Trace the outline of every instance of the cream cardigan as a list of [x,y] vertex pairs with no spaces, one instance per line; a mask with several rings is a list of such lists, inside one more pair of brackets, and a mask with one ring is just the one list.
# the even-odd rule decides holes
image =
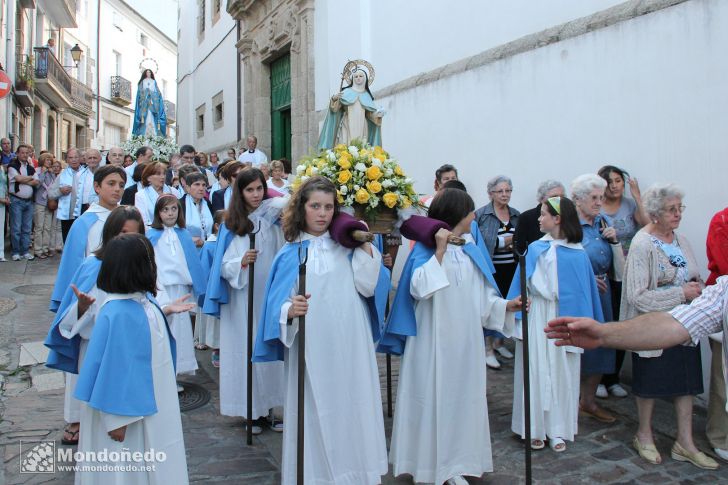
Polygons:
[[[668,311],[681,304],[686,302],[682,288],[682,284],[671,286],[677,275],[677,268],[671,265],[667,256],[652,243],[650,234],[643,228],[633,238],[627,258],[624,271],[619,320],[627,320],[648,312],[663,311]],[[675,237],[688,263],[689,279],[697,278],[701,282],[698,269],[698,264],[688,240],[676,232]],[[661,355],[662,351],[654,351],[638,352],[641,357],[655,357]]]

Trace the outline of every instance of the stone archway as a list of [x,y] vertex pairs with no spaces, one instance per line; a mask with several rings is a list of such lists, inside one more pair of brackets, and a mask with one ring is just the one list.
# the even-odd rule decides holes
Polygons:
[[257,0],[231,0],[228,4],[228,12],[241,23],[241,37],[236,46],[239,52],[242,69],[242,110],[243,126],[241,145],[247,134],[255,134],[258,138],[260,147],[269,155],[271,147],[271,109],[270,64],[282,56],[290,54],[291,94],[291,143],[292,159],[296,160],[308,153],[310,148],[316,145],[318,129],[314,103],[314,48],[313,43],[314,15],[314,0]]

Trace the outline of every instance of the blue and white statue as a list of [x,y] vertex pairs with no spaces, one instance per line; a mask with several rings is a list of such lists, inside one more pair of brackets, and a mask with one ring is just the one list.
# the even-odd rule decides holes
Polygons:
[[133,135],[138,136],[166,136],[167,121],[163,96],[156,83],[152,69],[145,69],[139,81],[136,98],[133,131]]
[[[361,60],[347,62],[342,74],[342,86],[339,93],[335,94],[331,99],[328,112],[319,138],[318,149],[331,148],[338,144],[348,144],[356,138],[373,146],[381,146],[381,126],[383,113],[375,104],[369,86],[373,83],[374,75],[374,69],[368,62]],[[346,81],[347,86],[343,87]]]

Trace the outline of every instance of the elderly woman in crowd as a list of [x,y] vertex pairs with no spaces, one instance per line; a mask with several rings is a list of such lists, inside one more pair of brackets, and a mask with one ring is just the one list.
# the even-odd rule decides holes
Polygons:
[[[612,321],[611,293],[607,275],[613,263],[611,244],[618,244],[615,230],[600,212],[604,198],[604,193],[607,183],[597,175],[585,174],[576,178],[572,183],[571,190],[583,232],[582,244],[590,260],[599,292],[601,307],[605,322]],[[582,378],[580,404],[580,412],[605,423],[612,423],[617,419],[595,403],[595,393],[603,374],[613,373],[615,364],[615,353],[613,349],[600,348],[592,350],[586,350],[581,356],[581,372]]]
[[[509,206],[513,187],[511,179],[503,174],[491,179],[487,185],[487,191],[490,199],[490,203],[478,209],[475,214],[476,221],[492,260],[496,271],[494,277],[501,295],[506,295],[510,287],[517,264],[513,251],[513,237],[520,212]],[[500,364],[495,355],[496,350],[502,357],[509,359],[513,358],[513,354],[503,345],[503,335],[496,331],[486,330],[486,363],[488,367],[496,369],[500,368]]]
[[[607,165],[599,168],[598,175],[608,183],[604,193],[605,197],[601,212],[610,219],[615,230],[625,256],[626,257],[633,237],[639,229],[649,223],[649,218],[643,208],[640,189],[636,179],[632,177],[624,170],[612,165]],[[596,393],[597,397],[606,398],[610,394],[616,397],[626,397],[627,393],[619,382],[619,375],[625,354],[623,350],[616,351],[615,372],[604,375]],[[612,310],[614,317],[618,318],[620,311],[621,293],[622,283],[611,278],[610,287],[612,294]],[[629,184],[632,198],[624,196],[627,183]]]
[[[668,311],[680,304],[690,302],[700,295],[704,286],[699,276],[699,268],[688,240],[677,232],[685,207],[682,203],[684,193],[674,184],[655,184],[646,191],[643,198],[645,210],[650,219],[649,223],[634,236],[626,262],[624,274],[620,320],[627,320],[644,313]],[[654,444],[651,423],[655,398],[673,398],[677,421],[677,438],[671,450],[671,457],[680,461],[688,461],[701,468],[714,470],[719,464],[696,448],[692,435],[693,396],[703,392],[700,348],[679,345],[663,351],[646,351],[633,354],[633,392],[636,397],[639,421],[639,428],[632,444],[643,459],[654,464],[661,464],[662,458]]]
[[52,168],[54,156],[47,152],[40,155],[38,177],[40,183],[35,192],[34,199],[35,204],[34,213],[34,246],[35,256],[40,259],[44,259],[48,257],[51,251],[50,242],[53,222],[54,208],[48,209],[48,189],[52,186],[56,176]]

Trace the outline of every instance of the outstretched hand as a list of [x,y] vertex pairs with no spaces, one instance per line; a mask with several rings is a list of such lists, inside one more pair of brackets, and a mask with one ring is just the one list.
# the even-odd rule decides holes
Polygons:
[[190,294],[186,294],[181,297],[173,301],[169,304],[163,307],[163,311],[166,316],[173,314],[181,313],[186,312],[191,310],[195,307],[195,303],[185,301],[192,296]]
[[95,301],[95,298],[86,293],[82,292],[78,289],[76,285],[72,284],[70,286],[72,290],[77,298],[78,302],[77,306],[78,308],[78,319],[82,316]]
[[556,339],[555,345],[560,346],[574,346],[586,349],[593,349],[602,346],[601,327],[599,323],[592,319],[580,317],[561,317],[550,320],[544,330],[549,339]]

